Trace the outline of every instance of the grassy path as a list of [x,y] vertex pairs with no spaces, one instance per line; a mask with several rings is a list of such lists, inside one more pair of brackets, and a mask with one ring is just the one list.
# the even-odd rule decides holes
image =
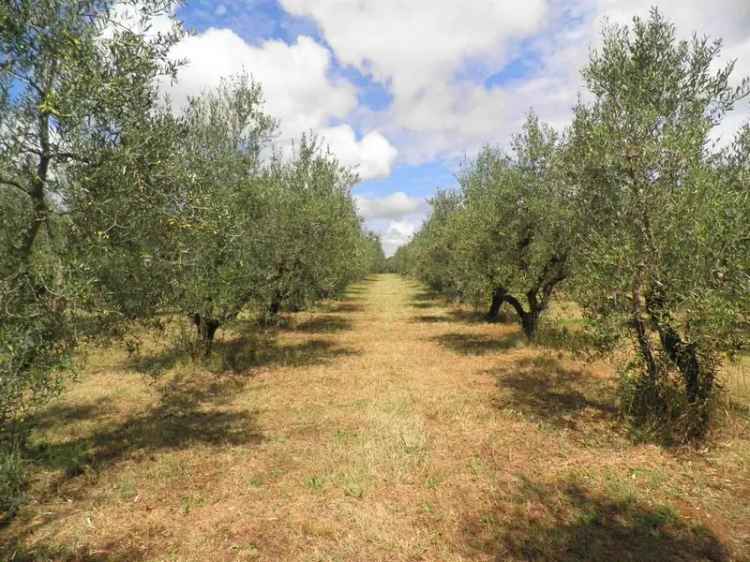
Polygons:
[[[49,445],[41,449],[32,495],[36,498],[0,536],[17,560],[221,561],[225,560],[376,561],[561,560],[652,561],[747,560],[750,544],[750,446],[740,430],[727,436],[719,447],[700,456],[634,443],[618,430],[609,366],[578,364],[557,351],[526,347],[514,325],[484,325],[465,312],[434,301],[418,284],[384,274],[352,288],[346,301],[295,316],[284,330],[260,335],[241,325],[220,344],[221,359],[209,369],[193,367],[168,352],[136,361],[113,349],[95,355],[82,381],[38,420]],[[154,380],[137,372],[158,368],[167,372]]]

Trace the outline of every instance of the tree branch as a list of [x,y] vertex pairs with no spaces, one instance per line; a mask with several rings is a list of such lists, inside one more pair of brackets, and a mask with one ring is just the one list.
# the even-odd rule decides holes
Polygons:
[[53,152],[49,157],[53,159],[66,160],[72,160],[88,164],[92,162],[91,160],[78,154],[70,152]]
[[14,187],[22,192],[28,196],[29,194],[27,190],[19,183],[15,181],[6,178],[0,177],[0,184],[9,186]]
[[506,293],[504,300],[508,303],[513,307],[520,318],[524,318],[527,314],[522,305],[520,301],[510,294]]

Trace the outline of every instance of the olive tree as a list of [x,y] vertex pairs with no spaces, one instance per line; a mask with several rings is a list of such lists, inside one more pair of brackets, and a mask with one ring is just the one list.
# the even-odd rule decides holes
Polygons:
[[[564,144],[554,130],[542,124],[532,113],[521,131],[514,139],[512,165],[517,175],[517,180],[508,184],[517,186],[501,199],[508,221],[501,232],[508,248],[507,261],[511,266],[505,298],[518,314],[525,334],[531,341],[535,338],[538,321],[547,309],[556,290],[570,276],[573,258],[572,240],[581,223],[574,217],[570,202],[570,191],[560,162]],[[526,302],[526,308],[515,295],[521,295]]]
[[541,123],[532,112],[521,130],[513,139],[509,153],[494,147],[485,147],[475,159],[465,165],[459,177],[460,192],[439,192],[433,202],[433,214],[406,251],[416,254],[415,273],[435,290],[477,303],[489,298],[488,321],[496,320],[503,304],[507,303],[516,311],[524,332],[531,341],[535,338],[539,319],[548,307],[555,290],[569,275],[572,250],[572,235],[577,225],[572,212],[570,191],[562,162],[563,141],[555,131]]
[[477,304],[490,298],[490,305],[486,317],[487,321],[496,321],[505,299],[509,274],[504,258],[507,242],[498,234],[504,219],[498,206],[500,202],[500,186],[508,186],[514,175],[509,160],[501,151],[486,146],[474,160],[466,164],[459,178],[461,187],[462,209],[452,217],[455,234],[454,269],[462,295]]
[[[0,199],[4,218],[2,229],[5,244],[0,260],[0,381],[0,423],[4,427],[37,398],[45,398],[57,388],[54,374],[66,366],[68,355],[95,311],[84,313],[81,303],[102,287],[84,256],[69,251],[70,228],[73,224],[66,202],[73,189],[69,174],[76,165],[92,170],[106,158],[109,149],[124,142],[121,135],[128,124],[148,117],[158,96],[156,79],[174,74],[176,64],[168,59],[168,50],[179,37],[179,30],[150,35],[115,25],[112,15],[116,2],[100,1],[65,2],[61,1],[37,2],[20,0],[0,5],[0,85],[3,105],[0,120]],[[152,0],[138,3],[140,15],[145,19],[169,11],[169,3]],[[89,216],[99,211],[99,203],[106,204],[106,193],[101,199],[91,200]]]
[[[94,217],[109,214],[106,224],[129,229],[135,237],[140,228],[122,223],[111,215],[112,192],[122,187],[132,173],[143,176],[150,166],[138,142],[128,142],[124,131],[137,129],[136,123],[149,123],[151,131],[161,126],[153,111],[158,101],[157,79],[174,75],[176,63],[168,58],[168,51],[181,34],[177,27],[166,33],[150,33],[139,24],[133,31],[114,18],[120,2],[102,0],[62,1],[16,0],[0,4],[0,214],[4,217],[0,226],[0,450],[2,468],[20,467],[15,450],[23,440],[22,421],[31,409],[60,391],[64,373],[70,371],[72,353],[80,339],[107,331],[125,316],[110,299],[109,280],[118,278],[116,272],[101,278],[97,255],[80,250],[93,247],[110,232],[100,228],[95,239],[85,234]],[[90,197],[86,208],[73,206],[79,180],[112,162],[112,152],[128,153],[127,165],[99,186],[98,197]],[[0,473],[1,509],[13,510],[19,496],[17,486],[19,475]],[[145,0],[137,3],[138,14],[143,20],[170,13],[170,1]],[[156,134],[153,140],[170,136]]]
[[334,155],[324,148],[316,138],[303,135],[290,154],[277,154],[266,173],[270,213],[261,224],[265,241],[266,287],[267,311],[273,317],[284,307],[294,310],[299,310],[321,299],[336,296],[353,280],[361,275],[363,231],[350,190],[357,180],[357,176],[340,164]]
[[357,261],[354,267],[356,272],[360,277],[371,273],[384,273],[388,271],[387,260],[383,248],[380,236],[374,232],[362,230],[360,242],[356,256]]
[[439,190],[429,202],[432,208],[432,214],[409,244],[409,250],[412,255],[411,273],[423,281],[433,290],[454,297],[461,297],[463,293],[456,269],[457,241],[455,218],[463,207],[463,199],[460,192],[452,190]]
[[747,241],[749,233],[747,191],[733,178],[740,165],[721,165],[708,136],[735,103],[747,93],[748,81],[734,88],[729,85],[734,63],[717,66],[720,43],[696,36],[687,41],[677,40],[675,28],[655,9],[647,20],[635,18],[631,27],[611,26],[604,30],[602,47],[594,52],[582,74],[595,101],[578,105],[571,135],[571,176],[575,178],[578,211],[591,225],[577,240],[583,260],[575,291],[604,341],[611,346],[625,335],[635,344],[635,358],[625,379],[625,402],[630,414],[645,420],[683,419],[686,437],[701,437],[707,430],[718,370],[723,354],[736,348],[741,335],[739,328],[748,311]]
[[180,159],[184,166],[179,177],[183,179],[175,204],[164,211],[176,227],[174,252],[164,256],[172,269],[171,292],[166,301],[170,307],[192,319],[206,354],[210,353],[215,332],[223,323],[234,318],[258,296],[260,280],[265,270],[259,246],[258,222],[270,211],[264,208],[261,152],[268,147],[277,123],[262,110],[263,100],[261,88],[246,75],[242,74],[224,80],[217,89],[190,100],[188,106],[179,120],[186,132],[179,148]]

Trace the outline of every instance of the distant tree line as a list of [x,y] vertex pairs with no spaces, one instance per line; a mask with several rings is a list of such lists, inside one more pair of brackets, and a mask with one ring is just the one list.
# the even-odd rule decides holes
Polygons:
[[419,278],[432,289],[456,299],[487,305],[487,320],[495,320],[503,307],[509,307],[529,341],[537,337],[539,321],[560,294],[580,305],[595,349],[623,351],[622,341],[630,343],[627,364],[622,371],[622,406],[633,421],[656,428],[671,427],[688,439],[702,438],[707,433],[717,390],[720,365],[747,345],[750,317],[750,126],[741,127],[733,142],[722,147],[711,138],[728,113],[750,90],[748,79],[731,83],[734,62],[719,65],[720,42],[697,36],[688,41],[678,40],[674,26],[655,9],[646,20],[634,18],[632,26],[606,26],[601,47],[593,51],[582,73],[588,91],[574,109],[573,121],[562,132],[546,126],[532,112],[506,149],[488,146],[462,168],[458,190],[439,191],[432,200],[433,214],[409,244],[399,249],[387,264],[390,269]]

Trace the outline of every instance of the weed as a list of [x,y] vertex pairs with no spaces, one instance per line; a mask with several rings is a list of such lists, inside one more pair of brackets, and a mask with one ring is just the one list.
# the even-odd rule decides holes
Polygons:
[[322,490],[325,484],[325,480],[320,476],[314,475],[305,479],[304,483],[307,488],[314,491],[318,491]]
[[4,512],[7,516],[12,516],[24,501],[25,497],[24,493],[26,473],[26,467],[18,448],[10,446],[0,448],[0,516]]

